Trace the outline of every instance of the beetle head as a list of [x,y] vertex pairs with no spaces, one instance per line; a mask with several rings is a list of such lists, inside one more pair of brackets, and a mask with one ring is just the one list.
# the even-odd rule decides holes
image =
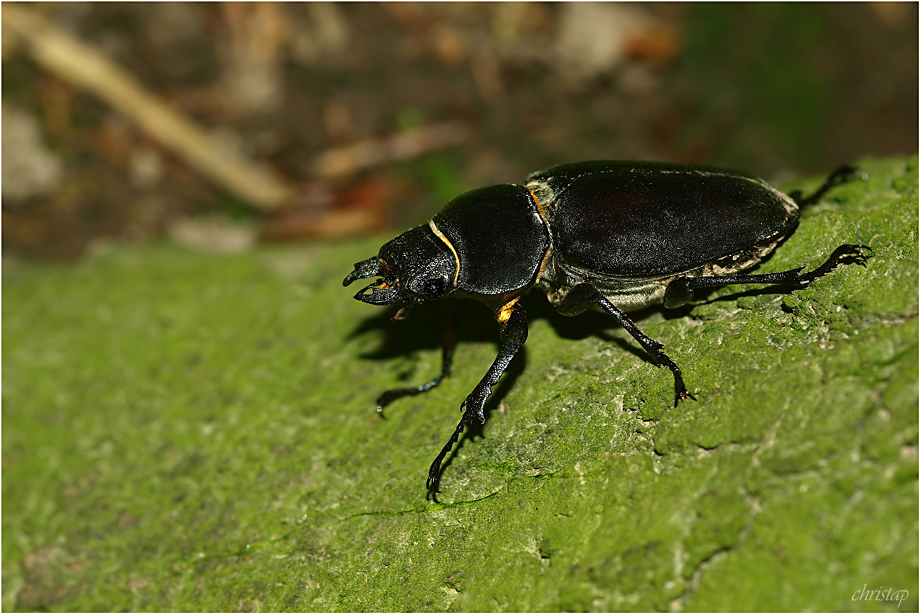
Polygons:
[[374,305],[397,305],[410,308],[427,300],[434,300],[445,297],[454,292],[458,266],[457,258],[445,242],[435,235],[429,225],[422,225],[406,232],[382,246],[377,256],[355,264],[355,269],[342,281],[346,287],[356,280],[377,276],[381,278],[362,289],[353,297],[357,300]]

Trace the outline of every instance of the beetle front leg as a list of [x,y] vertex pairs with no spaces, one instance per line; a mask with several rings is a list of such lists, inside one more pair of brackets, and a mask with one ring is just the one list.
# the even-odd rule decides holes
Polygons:
[[410,396],[426,392],[438,386],[444,378],[449,376],[451,372],[452,360],[457,338],[457,326],[455,301],[451,301],[447,327],[445,333],[442,350],[442,365],[440,373],[431,380],[419,386],[413,387],[408,387],[386,390],[377,399],[377,411],[382,414],[384,408],[393,401],[406,396]]
[[693,291],[699,289],[712,289],[734,284],[767,284],[789,286],[795,289],[806,288],[813,280],[828,274],[839,265],[856,263],[865,267],[871,247],[858,244],[846,244],[838,247],[822,265],[810,272],[802,273],[803,267],[775,273],[761,274],[737,274],[722,276],[698,277],[683,277],[675,279],[669,283],[665,291],[664,304],[665,308],[677,308],[690,302],[693,298]]
[[464,414],[451,437],[442,449],[430,467],[426,485],[429,491],[437,492],[441,463],[457,441],[467,425],[472,425],[474,420],[478,420],[481,424],[485,423],[484,407],[496,384],[526,340],[528,333],[528,325],[526,313],[517,303],[515,298],[499,310],[497,317],[500,324],[501,347],[497,356],[487,373],[461,405]]

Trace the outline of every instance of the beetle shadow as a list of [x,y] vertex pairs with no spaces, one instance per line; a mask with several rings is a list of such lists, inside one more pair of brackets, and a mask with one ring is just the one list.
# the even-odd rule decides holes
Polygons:
[[429,305],[414,309],[407,320],[393,320],[396,309],[380,309],[375,315],[366,317],[347,335],[346,339],[351,341],[371,331],[380,330],[385,337],[378,348],[360,354],[361,358],[383,361],[406,354],[426,349],[440,348],[443,340],[447,314],[447,310],[442,305],[432,304],[430,309],[426,309]]
[[[652,362],[651,358],[633,337],[613,336],[610,330],[622,327],[617,320],[606,314],[589,310],[571,318],[558,313],[544,297],[528,295],[525,305],[530,320],[544,319],[548,322],[558,336],[570,340],[582,340],[592,336],[612,344],[642,360]],[[626,314],[641,330],[643,321],[657,314],[662,316],[667,320],[684,317],[692,311],[692,305],[666,311],[660,306],[652,306]]]
[[[379,330],[384,338],[376,349],[363,352],[361,358],[378,361],[384,361],[423,350],[438,350],[442,348],[452,306],[446,300],[429,302],[413,309],[410,316],[404,320],[393,320],[396,309],[381,310],[377,315],[366,318],[345,337],[350,340],[372,331]],[[496,346],[500,343],[498,327],[489,311],[481,307],[470,308],[477,302],[454,299],[456,305],[457,345],[467,342],[493,342]]]
[[[377,348],[360,354],[361,358],[382,362],[422,351],[441,350],[450,315],[451,306],[446,300],[424,304],[414,309],[409,319],[392,321],[395,310],[386,310],[382,313],[364,320],[346,337],[350,340],[377,329],[383,333],[383,340]],[[486,342],[495,346],[497,355],[500,344],[499,327],[490,311],[474,301],[456,300],[457,346],[469,342]],[[526,346],[521,348],[506,370],[487,402],[484,411],[487,421],[490,414],[501,402],[527,367],[527,350]],[[437,374],[419,374],[406,372],[398,376],[403,385],[417,385]],[[483,435],[479,424],[466,429],[448,460],[448,464],[467,438]],[[492,362],[482,365],[480,377],[484,376]],[[479,379],[469,385],[470,393]],[[420,381],[409,380],[418,376]]]
[[716,289],[707,289],[705,294],[698,291],[697,298],[693,304],[695,306],[725,302],[737,301],[740,298],[768,295],[778,296],[791,294],[794,290],[801,289],[795,287],[780,285],[770,285],[759,288],[754,288],[744,291],[734,292],[712,298],[709,297]]

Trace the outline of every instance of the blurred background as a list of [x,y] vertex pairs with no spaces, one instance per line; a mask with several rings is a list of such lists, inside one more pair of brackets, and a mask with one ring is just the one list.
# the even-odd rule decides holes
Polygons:
[[199,249],[233,252],[263,243],[387,233],[423,222],[458,193],[483,185],[520,181],[527,173],[556,164],[591,159],[650,159],[723,166],[778,180],[819,173],[861,157],[912,153],[918,149],[918,7],[917,3],[647,4],[460,4],[86,3],[3,4],[2,219],[4,269],[23,259],[73,259],[117,243],[142,243],[164,238]]

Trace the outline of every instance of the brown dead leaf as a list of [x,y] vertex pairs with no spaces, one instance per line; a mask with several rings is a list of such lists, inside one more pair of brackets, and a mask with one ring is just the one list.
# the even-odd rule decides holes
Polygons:
[[625,42],[626,52],[630,58],[646,61],[657,66],[662,66],[671,62],[677,55],[680,49],[680,40],[677,30],[669,25],[656,21],[645,28],[631,33],[627,37]]

